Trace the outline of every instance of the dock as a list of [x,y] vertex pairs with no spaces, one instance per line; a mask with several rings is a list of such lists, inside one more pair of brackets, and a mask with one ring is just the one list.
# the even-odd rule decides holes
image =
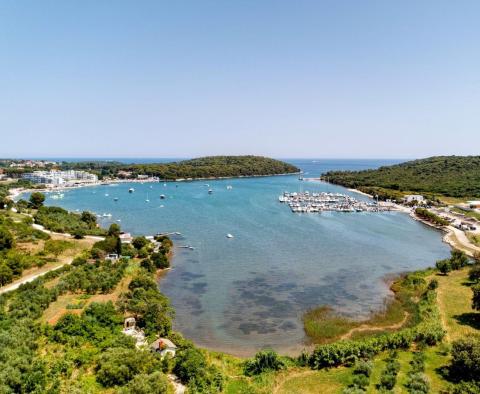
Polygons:
[[279,202],[287,204],[293,213],[319,213],[327,211],[342,212],[380,212],[392,210],[392,207],[378,204],[376,201],[360,201],[349,195],[338,193],[325,193],[327,192],[314,193],[306,192],[284,192],[279,198]]

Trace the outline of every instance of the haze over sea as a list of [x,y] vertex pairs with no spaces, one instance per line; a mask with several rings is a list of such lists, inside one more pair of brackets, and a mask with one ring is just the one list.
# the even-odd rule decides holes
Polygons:
[[[271,177],[182,182],[133,184],[136,193],[127,193],[132,184],[89,187],[67,191],[61,200],[46,199],[48,205],[59,205],[71,210],[90,210],[99,214],[111,213],[113,218],[100,221],[103,226],[119,220],[123,230],[138,234],[151,235],[160,232],[181,232],[182,236],[173,237],[176,248],[172,268],[160,281],[160,289],[169,297],[176,312],[175,327],[198,345],[242,355],[267,346],[283,351],[299,351],[306,342],[301,320],[302,312],[324,303],[352,316],[366,316],[371,311],[381,309],[389,292],[385,278],[390,275],[431,266],[449,253],[449,247],[441,241],[441,233],[413,220],[406,213],[351,213],[293,214],[287,206],[278,202],[278,196],[285,191],[324,191],[348,193],[360,199],[367,198],[340,187],[319,182],[301,182],[296,175]],[[292,160],[287,160],[304,170],[306,177],[316,177],[328,170],[366,169],[399,162],[390,160]],[[190,244],[195,250],[178,248]],[[234,234],[234,239],[225,238],[227,233]],[[160,194],[166,195],[165,201],[159,198]],[[208,188],[213,188],[213,194],[208,194]]]

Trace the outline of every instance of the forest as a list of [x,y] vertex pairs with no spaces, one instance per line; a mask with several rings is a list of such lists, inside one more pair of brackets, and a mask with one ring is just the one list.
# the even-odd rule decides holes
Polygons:
[[381,167],[374,170],[352,171],[332,171],[322,174],[322,179],[350,188],[356,188],[374,195],[377,189],[387,195],[386,191],[390,191],[390,197],[398,197],[399,193],[423,193],[431,195],[439,195],[451,197],[463,197],[476,198],[480,196],[480,156],[437,156],[424,159],[410,161],[395,165]]

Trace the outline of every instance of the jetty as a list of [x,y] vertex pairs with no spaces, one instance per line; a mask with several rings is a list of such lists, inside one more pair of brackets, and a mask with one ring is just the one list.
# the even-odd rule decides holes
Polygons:
[[376,201],[360,201],[349,195],[338,193],[325,193],[327,192],[314,193],[306,192],[284,192],[279,198],[279,203],[286,203],[294,213],[320,213],[325,211],[346,212],[373,212],[390,211],[393,207],[389,205],[384,205],[380,204]]

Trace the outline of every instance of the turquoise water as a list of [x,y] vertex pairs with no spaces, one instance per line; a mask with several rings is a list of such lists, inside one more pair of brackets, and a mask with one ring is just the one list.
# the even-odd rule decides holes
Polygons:
[[[302,313],[309,308],[322,304],[328,304],[349,315],[363,316],[382,307],[389,292],[385,280],[386,276],[433,265],[435,260],[446,256],[450,250],[441,240],[441,234],[411,219],[405,213],[352,213],[292,214],[287,206],[278,202],[278,196],[284,191],[315,191],[348,192],[343,188],[318,182],[301,182],[296,175],[274,177],[176,183],[135,184],[135,193],[128,194],[129,184],[85,188],[67,191],[63,200],[46,199],[48,204],[59,205],[71,210],[91,210],[97,213],[112,213],[112,218],[101,223],[106,225],[119,219],[123,229],[138,234],[177,231],[183,235],[173,238],[176,246],[172,269],[160,281],[160,289],[170,297],[176,312],[175,327],[199,345],[238,354],[249,354],[257,349],[268,346],[286,352],[301,349],[306,340],[301,323]],[[315,161],[293,161],[313,177],[328,169],[361,169],[382,165],[384,161],[363,161],[343,160]],[[183,245],[193,245],[195,250],[177,248]],[[234,239],[225,238],[227,233],[234,234]],[[160,200],[159,194],[166,194],[166,200]],[[213,188],[213,194],[208,194],[208,188]]]

